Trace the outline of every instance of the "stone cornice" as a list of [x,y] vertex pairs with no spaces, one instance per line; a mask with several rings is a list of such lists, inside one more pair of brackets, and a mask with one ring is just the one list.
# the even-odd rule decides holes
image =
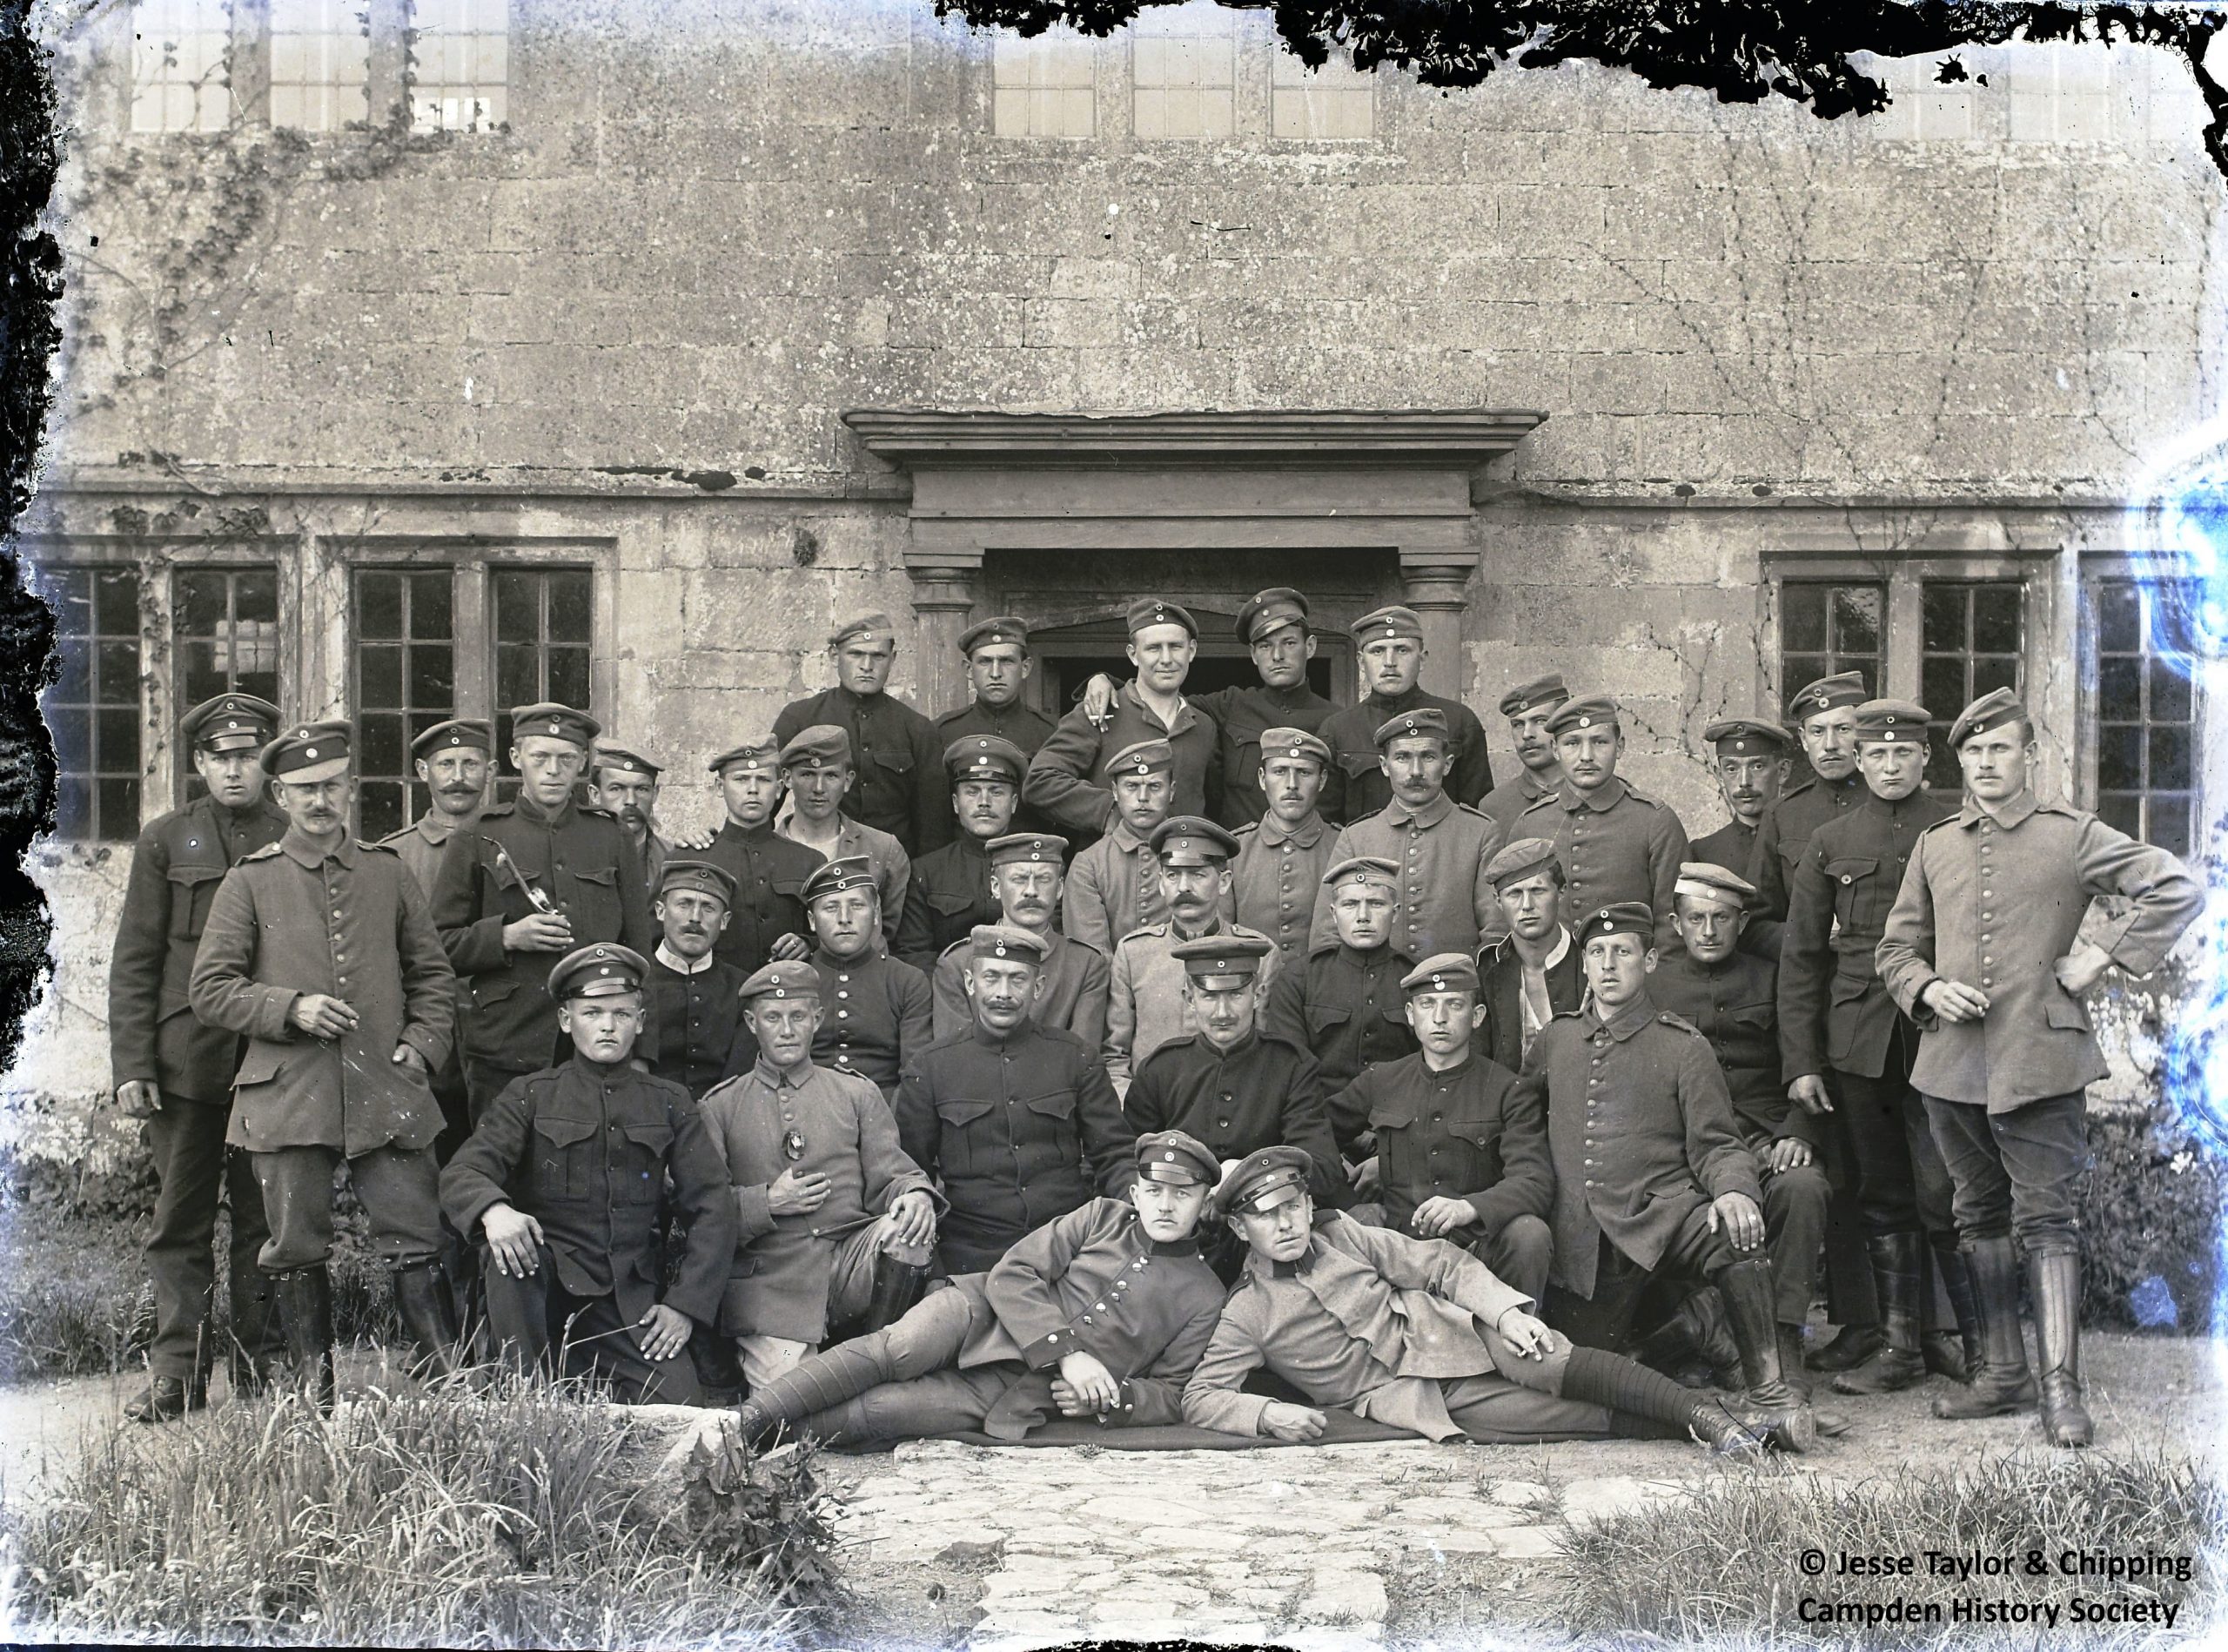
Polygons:
[[1541,412],[1520,409],[1232,411],[1192,411],[1141,414],[1035,413],[919,408],[858,408],[841,416],[869,452],[899,467],[1118,465],[1130,462],[1349,465],[1372,467],[1479,465],[1511,450],[1547,417]]

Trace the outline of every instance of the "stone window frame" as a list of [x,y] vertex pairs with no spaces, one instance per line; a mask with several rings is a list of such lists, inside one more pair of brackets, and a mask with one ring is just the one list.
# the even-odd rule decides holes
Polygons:
[[[410,744],[427,729],[456,716],[455,577],[452,569],[445,583],[442,569],[425,567],[391,567],[363,563],[350,570],[350,706],[358,728],[358,829],[367,836],[381,836],[409,823],[422,810],[425,788],[415,777]],[[365,623],[368,581],[397,580],[397,635],[371,637]],[[392,651],[396,657],[395,704],[367,704],[366,668],[374,648]],[[421,649],[446,649],[448,654],[448,694],[419,702],[417,662]],[[372,786],[401,787],[400,816],[391,823],[365,821],[365,806]],[[449,614],[444,632],[420,632],[419,625],[421,590],[442,590]],[[375,735],[374,717],[393,726],[400,747],[386,754],[393,762],[378,762],[385,740]]]
[[[1963,792],[1962,777],[1946,740],[1959,711],[1980,695],[2002,687],[2023,695],[2027,681],[2026,659],[2030,645],[2024,578],[1937,578],[1921,581],[1920,702],[1930,710],[1927,784],[1937,799],[1954,805]],[[1989,647],[1980,630],[1984,606],[2010,613],[2017,638],[2011,648]],[[1928,686],[1928,677],[1953,671],[1957,687],[1949,694]],[[2001,662],[2009,660],[2010,667],[2008,682]],[[2000,600],[2008,594],[2015,596],[2008,606]]]
[[[273,127],[312,133],[338,131],[371,121],[373,11],[359,0],[258,0],[264,10],[267,54],[265,78],[267,118]],[[328,55],[341,60],[337,70],[321,63],[312,71],[294,59]],[[352,91],[361,99],[352,109],[349,106]],[[315,119],[307,118],[315,104]]]
[[[2103,728],[2101,681],[2104,654],[2098,622],[2097,599],[2102,588],[2122,582],[2195,581],[2199,571],[2178,561],[2139,555],[2110,548],[2088,551],[2080,559],[2077,591],[2082,617],[2077,656],[2080,696],[2079,796],[2087,808],[2101,801],[2099,772]],[[2193,746],[2191,861],[2194,863],[2217,847],[2213,819],[2228,798],[2228,741],[2221,740],[2219,706],[2228,702],[2228,660],[2197,661],[2191,676]]]
[[[43,718],[57,710],[81,712],[87,720],[86,769],[70,769],[61,741],[55,742],[61,786],[75,778],[85,786],[84,830],[71,830],[59,795],[57,801],[56,839],[89,844],[133,841],[141,827],[147,781],[142,768],[146,732],[144,725],[147,650],[142,617],[143,569],[127,559],[53,562],[26,569],[28,587],[56,608],[57,650],[66,660],[72,642],[84,649],[83,694],[64,696],[70,671],[65,664],[39,696]],[[103,625],[101,580],[128,575],[132,625],[128,634]],[[70,628],[58,597],[61,585],[74,576],[84,578],[90,628],[79,632]],[[120,715],[130,718],[129,765],[111,761],[120,731],[111,720]],[[128,662],[111,656],[111,649],[128,643],[129,696],[117,698],[116,677]],[[106,807],[104,790],[118,785],[127,788],[128,801]]]

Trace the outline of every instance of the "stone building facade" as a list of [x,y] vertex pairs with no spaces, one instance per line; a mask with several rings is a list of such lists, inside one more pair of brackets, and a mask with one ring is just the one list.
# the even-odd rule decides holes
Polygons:
[[[1442,96],[1398,73],[1304,75],[1259,13],[1187,4],[1104,39],[1018,43],[936,19],[926,0],[661,4],[530,0],[144,0],[57,35],[70,137],[66,374],[24,547],[64,614],[65,674],[49,697],[65,767],[62,828],[37,856],[57,917],[57,972],[7,1087],[18,1106],[70,1119],[105,1087],[103,961],[136,827],[185,795],[174,715],[213,684],[269,692],[294,716],[356,715],[374,750],[366,829],[404,817],[403,732],[548,694],[583,695],[615,735],[670,762],[667,820],[712,813],[702,757],[831,679],[821,643],[836,616],[878,607],[910,621],[895,687],[933,714],[963,694],[955,639],[970,614],[1017,611],[1040,628],[1037,690],[1050,708],[1118,647],[1122,605],[1147,590],[1192,605],[1211,634],[1201,680],[1245,668],[1219,619],[1262,584],[1299,584],[1329,624],[1405,599],[1429,628],[1426,683],[1491,713],[1503,684],[1550,668],[1629,707],[1632,776],[1702,833],[1724,818],[1701,764],[1701,729],[1845,666],[1947,716],[1978,688],[2015,682],[2040,713],[2048,783],[2181,848],[2203,842],[2228,785],[2206,769],[2203,694],[2158,657],[2122,508],[2131,481],[2205,410],[2218,357],[2219,179],[2202,157],[2197,96],[2158,53],[2027,47],[1961,54],[1974,79],[1939,86],[1926,64],[1889,64],[1891,113],[1829,124],[1790,105],[1735,108],[1583,66],[1498,74],[1479,91]],[[1335,630],[1318,666],[1325,693],[1352,696],[1352,663]]]

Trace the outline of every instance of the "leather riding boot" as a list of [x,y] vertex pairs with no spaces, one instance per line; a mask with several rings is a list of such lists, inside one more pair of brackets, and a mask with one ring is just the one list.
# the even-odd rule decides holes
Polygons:
[[146,1390],[124,1409],[126,1420],[147,1425],[177,1420],[190,1412],[205,1408],[207,1402],[205,1373],[191,1378],[153,1375]]
[[925,1264],[909,1263],[886,1253],[876,1257],[874,1287],[864,1322],[864,1332],[869,1333],[885,1328],[900,1319],[919,1301],[929,1270]]
[[332,1324],[332,1297],[329,1273],[324,1265],[294,1270],[275,1276],[289,1351],[295,1375],[322,1415],[331,1415],[336,1395]]
[[399,1266],[393,1272],[397,1306],[406,1331],[417,1347],[411,1370],[418,1377],[451,1377],[462,1367],[458,1352],[459,1338],[451,1294],[439,1259],[422,1259]]
[[2019,1316],[2020,1263],[2014,1241],[2009,1236],[1973,1240],[1964,1249],[1980,1332],[1981,1356],[1967,1387],[1934,1398],[1932,1414],[1943,1420],[1971,1420],[2010,1414],[2034,1402],[2035,1396]]
[[1882,1346],[1871,1360],[1856,1369],[1837,1374],[1830,1384],[1835,1392],[1853,1394],[1882,1393],[1898,1391],[1923,1380],[1926,1371],[1921,1342],[1920,1294],[1924,1284],[1924,1236],[1916,1231],[1867,1235],[1866,1245],[1879,1306]]
[[1832,1342],[1809,1357],[1810,1369],[1834,1373],[1853,1369],[1876,1355],[1883,1342],[1877,1325],[1843,1326]]
[[2054,1252],[2029,1257],[2029,1281],[2035,1308],[2041,1370],[2039,1381],[2042,1427],[2050,1444],[2064,1447],[2088,1447],[2093,1440],[2093,1422],[2084,1401],[2078,1365],[2080,1260],[2077,1252]]
[[1777,1346],[1782,1374],[1796,1398],[1806,1402],[1811,1398],[1812,1382],[1805,1369],[1803,1327],[1780,1321],[1776,1326]]
[[1728,1323],[1723,1299],[1714,1286],[1706,1286],[1689,1295],[1674,1317],[1685,1328],[1690,1343],[1708,1364],[1718,1386],[1730,1389],[1741,1381],[1741,1357]]
[[1969,1382],[1981,1359],[1982,1343],[1978,1313],[1975,1301],[1966,1257],[1953,1243],[1936,1242],[1930,1247],[1935,1265],[1956,1322],[1956,1330],[1926,1333],[1922,1339],[1923,1354],[1928,1371],[1958,1383]]
[[229,1357],[228,1368],[232,1396],[237,1400],[259,1398],[269,1390],[274,1379],[276,1356],[270,1353],[248,1351],[235,1347]]
[[1815,1420],[1784,1380],[1780,1354],[1772,1272],[1768,1260],[1754,1259],[1731,1264],[1712,1277],[1722,1298],[1731,1330],[1741,1355],[1748,1404],[1770,1421],[1786,1420],[1797,1449],[1807,1449],[1816,1439]]

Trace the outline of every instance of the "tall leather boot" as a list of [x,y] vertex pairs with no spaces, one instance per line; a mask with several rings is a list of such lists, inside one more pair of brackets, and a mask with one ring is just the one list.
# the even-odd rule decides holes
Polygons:
[[1773,1275],[1768,1260],[1752,1259],[1732,1264],[1712,1277],[1723,1299],[1733,1337],[1740,1352],[1746,1389],[1746,1401],[1767,1424],[1782,1424],[1798,1449],[1808,1449],[1818,1437],[1815,1419],[1785,1380],[1779,1347]]
[[2093,1423],[2084,1400],[2078,1366],[2080,1263],[2077,1252],[2053,1252],[2029,1257],[2029,1280],[2036,1313],[2040,1370],[2041,1425],[2046,1438],[2057,1447],[2084,1447],[2093,1442]]
[[1961,1384],[1969,1382],[1980,1362],[1982,1349],[1980,1322],[1966,1258],[1953,1242],[1935,1241],[1930,1247],[1936,1267],[1956,1323],[1956,1331],[1939,1330],[1922,1334],[1922,1353],[1928,1371]]
[[2006,1237],[1971,1240],[1964,1248],[1980,1332],[1981,1356],[1967,1387],[1934,1398],[1932,1414],[1943,1420],[1970,1420],[2007,1414],[2035,1401],[2035,1388],[2030,1373],[2019,1315],[2020,1263],[2013,1239]]
[[1921,1344],[1920,1295],[1924,1285],[1924,1236],[1911,1231],[1867,1235],[1866,1245],[1879,1306],[1882,1347],[1871,1360],[1856,1369],[1835,1375],[1830,1385],[1837,1393],[1864,1394],[1894,1393],[1922,1380],[1927,1373]]
[[423,1259],[399,1266],[393,1272],[397,1307],[406,1330],[417,1348],[410,1370],[416,1377],[453,1377],[461,1367],[458,1348],[460,1340],[450,1292],[439,1259]]
[[336,1395],[332,1324],[332,1296],[329,1273],[323,1265],[289,1271],[274,1276],[293,1371],[321,1415],[331,1415]]
[[929,1269],[925,1264],[915,1264],[886,1253],[876,1258],[875,1283],[863,1325],[865,1334],[879,1331],[896,1322],[919,1302]]

